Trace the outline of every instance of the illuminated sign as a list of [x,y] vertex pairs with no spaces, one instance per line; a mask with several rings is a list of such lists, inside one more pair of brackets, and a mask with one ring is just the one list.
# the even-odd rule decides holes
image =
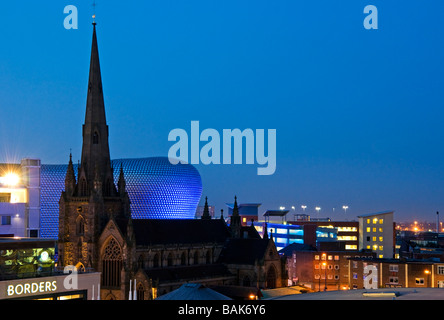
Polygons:
[[38,282],[24,283],[13,285],[7,285],[7,295],[11,297],[12,296],[17,296],[29,294],[42,293],[53,292],[57,290],[57,281],[44,281]]

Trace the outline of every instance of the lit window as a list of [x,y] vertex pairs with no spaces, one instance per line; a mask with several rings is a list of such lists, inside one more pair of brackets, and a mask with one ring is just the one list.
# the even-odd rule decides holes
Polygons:
[[369,234],[370,231],[370,227],[367,227],[366,230]]
[[379,219],[375,218],[373,220],[373,224],[377,224],[378,220]]
[[383,245],[379,246],[379,250],[382,251],[383,251],[383,246],[381,246]]
[[379,219],[379,224],[383,224],[383,219]]
[[339,260],[339,255],[335,255],[334,258],[335,261]]
[[383,232],[383,228],[379,228],[379,232]]
[[383,237],[381,235],[379,238],[380,243],[381,242],[383,242]]
[[319,260],[320,259],[319,255],[315,255],[314,259],[315,257],[315,260]]
[[373,238],[372,236],[372,241],[375,242],[376,240],[376,236],[374,236]]
[[367,224],[370,224],[371,223],[371,219],[367,219]]
[[328,255],[328,260],[331,260],[329,261],[333,260],[333,256],[332,255]]
[[376,227],[373,227],[372,230],[374,232],[376,232]]

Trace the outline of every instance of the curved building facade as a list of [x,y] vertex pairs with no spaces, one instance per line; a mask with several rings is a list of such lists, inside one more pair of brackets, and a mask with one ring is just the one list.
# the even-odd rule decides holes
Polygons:
[[[116,185],[121,165],[125,175],[126,187],[131,203],[131,215],[133,219],[193,219],[202,193],[202,183],[200,175],[195,167],[189,164],[180,164],[174,165],[170,163],[167,157],[151,157],[147,158],[125,159],[111,160]],[[65,187],[65,177],[68,165],[49,165],[41,164],[41,214],[40,218],[41,222],[40,237],[45,238],[58,238],[59,213],[59,201],[61,194]],[[77,176],[78,165],[74,165],[75,175]]]

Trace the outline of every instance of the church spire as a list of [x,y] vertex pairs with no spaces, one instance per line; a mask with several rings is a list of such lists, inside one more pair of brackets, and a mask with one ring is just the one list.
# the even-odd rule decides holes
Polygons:
[[65,191],[70,197],[74,193],[76,182],[75,174],[74,173],[74,169],[72,161],[72,155],[70,151],[69,162],[67,172],[65,178]]
[[211,219],[210,212],[209,214],[209,209],[207,199],[207,197],[205,197],[205,202],[203,214],[201,218],[202,219],[207,220]]
[[237,202],[237,198],[235,195],[235,200],[231,218],[230,221],[230,226],[233,239],[234,238],[240,238],[241,234],[241,226],[242,228],[241,222],[241,218],[239,214],[239,211]]
[[[85,120],[83,127],[83,142],[81,160],[80,172],[82,176],[86,181],[89,190],[93,189],[94,180],[98,178],[104,187],[109,181],[113,181],[108,139],[108,127],[106,119],[102,83],[97,40],[96,29],[96,23],[93,21],[93,31],[91,51],[87,98]],[[96,173],[96,165],[98,170]]]

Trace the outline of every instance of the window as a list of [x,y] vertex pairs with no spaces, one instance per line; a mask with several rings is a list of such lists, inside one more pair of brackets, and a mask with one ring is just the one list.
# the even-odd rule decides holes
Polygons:
[[370,224],[371,223],[371,219],[367,219],[367,224]]
[[334,278],[335,280],[339,280],[339,275],[335,275]]
[[392,284],[398,284],[399,282],[399,281],[398,277],[392,276],[390,276],[389,279],[389,283]]
[[98,144],[99,142],[99,136],[97,132],[94,132],[93,137],[93,144]]
[[379,238],[380,243],[381,242],[383,242],[383,237],[381,235]]
[[438,265],[437,268],[437,274],[443,275],[444,273],[444,265]]
[[79,215],[76,220],[76,235],[84,235],[84,220],[82,216],[80,215]]
[[328,255],[328,259],[329,261],[333,260],[333,256],[332,255]]
[[415,279],[416,285],[424,285],[424,278],[417,278]]
[[314,259],[317,260],[321,259],[320,258],[320,256],[319,255],[315,255]]
[[334,268],[335,270],[339,270],[339,265],[335,265]]
[[353,273],[353,279],[358,279],[358,277],[357,273]]
[[144,288],[142,284],[140,283],[138,283],[137,288],[137,300],[144,300]]
[[339,255],[335,255],[334,258],[335,261],[338,261],[339,259]]
[[11,216],[2,216],[1,223],[3,225],[11,225]]
[[383,219],[379,219],[379,224],[383,224]]
[[372,228],[368,227],[366,228],[366,232],[368,232],[369,233],[371,229]]
[[120,246],[114,238],[111,238],[107,245],[103,256],[102,267],[102,280],[103,286],[108,287],[120,287],[120,277],[122,266],[122,252]]
[[377,228],[375,227],[373,227],[372,230],[372,232],[376,232]]
[[398,266],[399,265],[389,265],[389,271],[392,272],[397,272],[399,271]]

